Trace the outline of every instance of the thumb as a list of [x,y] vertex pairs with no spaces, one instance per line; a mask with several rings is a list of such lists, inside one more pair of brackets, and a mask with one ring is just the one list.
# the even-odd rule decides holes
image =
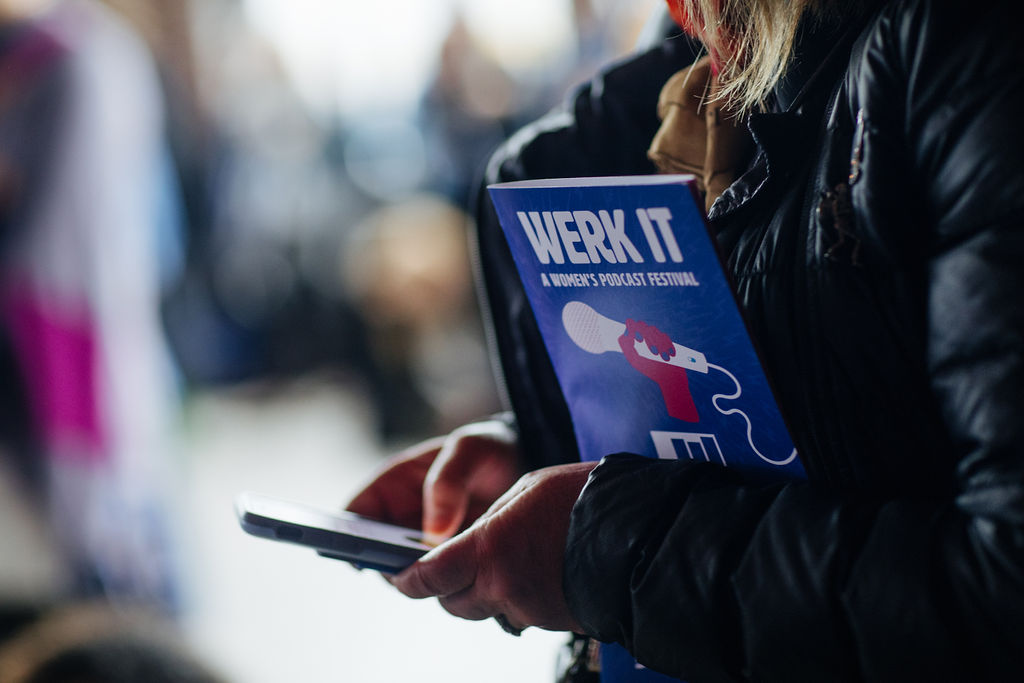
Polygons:
[[397,589],[408,597],[419,599],[436,596],[443,597],[462,591],[475,583],[477,568],[475,546],[476,538],[471,534],[465,534],[435,549],[392,578],[391,582]]

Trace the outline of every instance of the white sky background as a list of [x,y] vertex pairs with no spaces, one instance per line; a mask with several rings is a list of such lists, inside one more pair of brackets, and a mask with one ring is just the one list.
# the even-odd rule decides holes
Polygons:
[[245,0],[244,5],[254,25],[277,47],[302,97],[314,110],[353,113],[404,106],[414,100],[434,67],[437,50],[458,7],[483,44],[510,69],[529,69],[567,49],[571,34],[570,13],[568,0],[358,0]]

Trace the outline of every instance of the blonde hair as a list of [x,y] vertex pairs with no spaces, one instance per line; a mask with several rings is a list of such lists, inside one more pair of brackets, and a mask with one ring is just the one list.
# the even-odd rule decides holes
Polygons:
[[717,70],[720,87],[718,98],[741,113],[763,108],[765,99],[788,67],[792,55],[795,35],[806,12],[818,13],[831,3],[826,0],[672,0],[678,4],[679,13],[688,24],[687,30],[701,40],[708,50]]

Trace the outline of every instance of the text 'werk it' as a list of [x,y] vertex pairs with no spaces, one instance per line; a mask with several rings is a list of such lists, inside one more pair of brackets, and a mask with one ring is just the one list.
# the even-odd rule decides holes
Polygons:
[[517,216],[540,263],[573,264],[624,263],[644,263],[646,260],[627,233],[632,225],[639,226],[644,241],[638,240],[657,263],[669,261],[681,264],[683,256],[671,227],[672,215],[667,207],[636,208],[636,224],[627,225],[625,211],[620,209],[592,211],[543,211],[517,212]]

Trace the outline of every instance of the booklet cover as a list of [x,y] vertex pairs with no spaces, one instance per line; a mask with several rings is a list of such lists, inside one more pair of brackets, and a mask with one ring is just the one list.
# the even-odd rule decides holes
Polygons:
[[490,185],[489,190],[570,411],[582,459],[589,460],[624,451],[655,457],[706,460],[781,479],[805,476],[710,236],[691,176],[658,175],[540,180]]
[[[704,218],[703,203],[695,192],[692,176],[646,176],[558,179],[495,184],[488,188],[569,409],[582,460],[595,460],[616,452],[631,452],[655,458],[703,460],[738,467],[766,479],[801,478],[806,476],[770,388]],[[643,668],[620,646],[601,645],[602,683],[673,680]]]

